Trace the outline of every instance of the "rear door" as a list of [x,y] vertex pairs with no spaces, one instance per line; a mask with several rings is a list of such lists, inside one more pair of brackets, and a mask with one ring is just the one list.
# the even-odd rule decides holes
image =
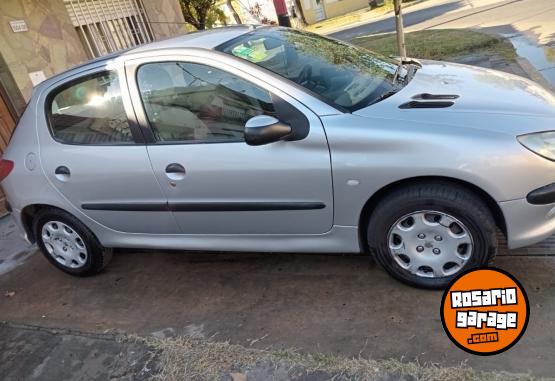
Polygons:
[[[176,56],[144,59],[128,62],[127,72],[131,95],[138,118],[144,128],[152,133],[147,147],[154,170],[182,232],[186,234],[321,234],[330,230],[333,223],[333,200],[330,155],[323,127],[318,117],[298,101],[269,85],[246,73],[231,69],[216,60],[191,57]],[[306,137],[296,141],[282,141],[261,146],[250,146],[245,143],[243,134],[245,122],[252,117],[261,114],[274,116],[298,128],[306,127]]]
[[66,200],[83,213],[100,224],[118,231],[136,233],[178,233],[179,231],[171,213],[167,209],[167,201],[153,172],[142,136],[135,123],[122,67],[112,64],[110,68],[100,68],[55,84],[43,93],[45,117],[39,116],[38,121],[41,161],[45,175]]

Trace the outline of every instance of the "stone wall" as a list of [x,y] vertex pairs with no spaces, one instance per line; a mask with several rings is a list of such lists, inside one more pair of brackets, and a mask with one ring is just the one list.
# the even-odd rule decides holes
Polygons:
[[[0,52],[17,86],[20,90],[25,100],[29,100],[33,86],[29,76],[29,72],[42,71],[48,77],[63,71],[88,59],[86,50],[75,28],[72,24],[64,4],[62,0],[0,0]],[[187,33],[178,0],[144,0],[143,4],[153,32],[155,41],[161,39]],[[16,33],[12,31],[9,21],[24,20],[28,27],[28,31]]]
[[183,16],[178,0],[143,0],[144,8],[150,22],[151,28],[154,34],[154,39],[158,40],[187,33]]
[[[62,0],[0,0],[0,51],[19,89],[26,100],[30,98],[33,86],[29,77],[28,72],[43,71],[46,77],[53,75],[86,60],[87,56],[79,37],[70,20]],[[14,33],[11,28],[9,22],[15,20],[24,20],[29,30],[25,32]]]

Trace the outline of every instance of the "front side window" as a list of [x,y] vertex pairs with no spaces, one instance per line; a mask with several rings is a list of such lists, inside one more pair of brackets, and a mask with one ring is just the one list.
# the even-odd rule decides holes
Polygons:
[[385,94],[392,92],[397,85],[394,79],[398,65],[396,61],[355,46],[313,34],[289,29],[271,28],[262,28],[241,36],[224,44],[216,49],[249,61],[284,77],[308,89],[329,102],[352,111],[362,108],[378,100]]
[[121,96],[120,86],[117,74],[113,72],[103,72],[74,81],[58,90],[50,96],[47,111],[51,130],[56,140],[68,144],[87,144],[96,145],[133,143],[133,140]]
[[230,73],[201,64],[181,62],[159,62],[145,64],[139,67],[137,74],[137,81],[146,115],[157,140],[163,142],[226,142],[243,140],[245,123],[249,119],[260,114],[275,115],[270,93]]

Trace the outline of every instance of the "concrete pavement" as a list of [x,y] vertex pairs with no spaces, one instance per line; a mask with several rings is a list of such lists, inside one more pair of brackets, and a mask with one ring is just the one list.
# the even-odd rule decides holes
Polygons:
[[70,380],[112,380],[127,381],[134,380],[138,381],[148,379],[158,371],[156,357],[147,347],[138,343],[128,342],[123,342],[110,335],[89,334],[37,328],[5,325],[0,323],[0,380],[6,381],[35,380],[53,380],[57,381]]

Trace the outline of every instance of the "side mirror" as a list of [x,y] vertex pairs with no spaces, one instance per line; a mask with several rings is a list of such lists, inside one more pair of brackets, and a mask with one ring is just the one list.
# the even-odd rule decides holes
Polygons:
[[255,146],[262,145],[282,140],[291,134],[292,130],[290,126],[281,122],[274,117],[265,115],[259,115],[248,120],[245,125],[244,135],[246,143],[249,145]]

